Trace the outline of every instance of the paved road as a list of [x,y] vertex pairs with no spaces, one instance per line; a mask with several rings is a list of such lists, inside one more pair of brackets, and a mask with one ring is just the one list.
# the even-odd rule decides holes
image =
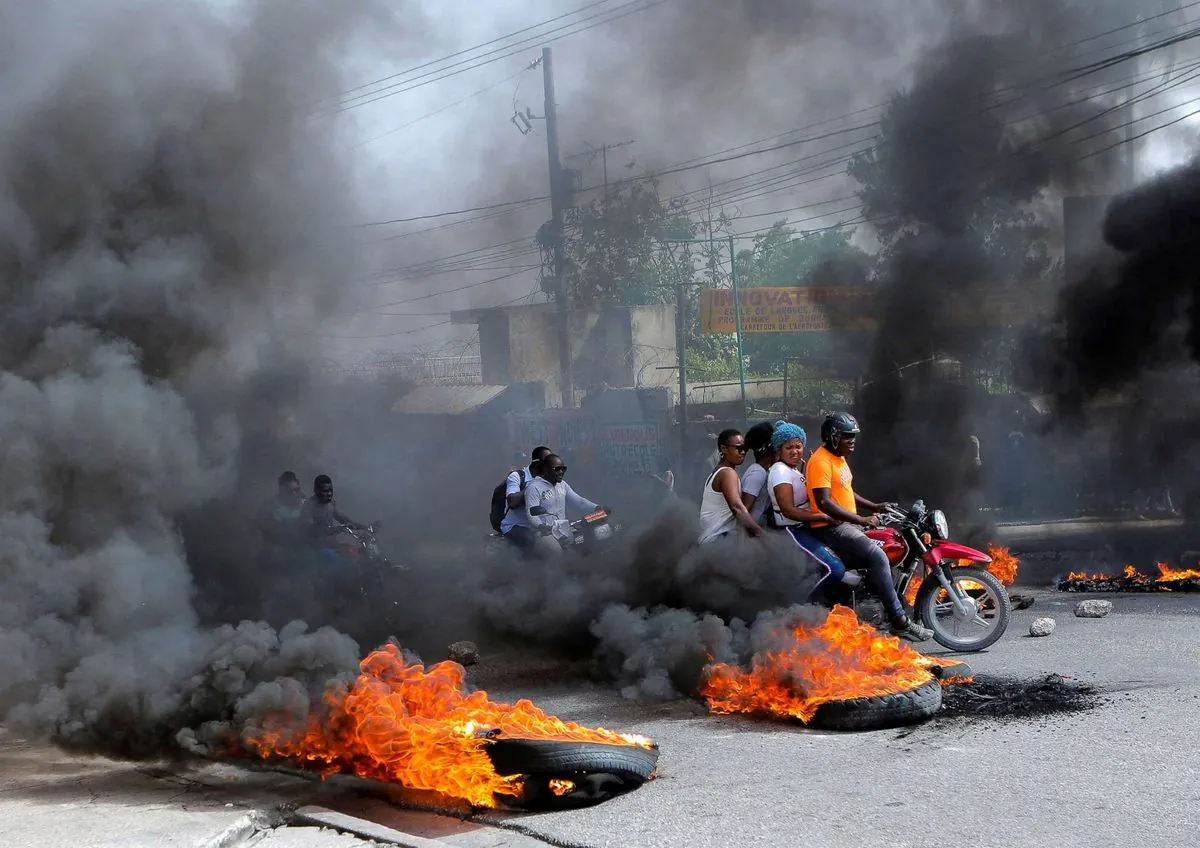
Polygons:
[[[590,810],[521,818],[520,825],[560,844],[595,846],[786,846],[800,843],[823,846],[968,844],[974,846],[1169,846],[1200,830],[1200,728],[1200,650],[1200,599],[1193,596],[1136,596],[1117,598],[1114,613],[1106,619],[1076,619],[1070,611],[1081,596],[1044,594],[1030,610],[1016,613],[1014,628],[991,651],[970,658],[975,671],[1029,677],[1050,673],[1067,674],[1107,689],[1109,703],[1089,713],[1024,721],[935,721],[910,733],[825,734],[738,718],[670,716],[632,720],[628,706],[570,693],[539,696],[541,705],[583,721],[615,724],[654,737],[662,746],[661,778],[630,795]],[[1025,635],[1035,613],[1055,617],[1059,626],[1052,636],[1038,640]]]
[[[1075,619],[1069,610],[1080,597],[1041,593],[1034,609],[1017,613],[1012,631],[991,650],[970,659],[977,672],[1033,677],[1054,672],[1095,684],[1107,691],[1107,703],[1088,713],[1017,721],[937,720],[914,730],[850,734],[821,734],[780,723],[708,715],[696,704],[641,705],[625,702],[602,685],[548,685],[550,667],[489,689],[498,698],[530,697],[564,717],[652,735],[662,747],[659,779],[631,794],[587,810],[551,814],[482,816],[468,822],[405,812],[351,788],[219,766],[175,772],[74,758],[0,737],[0,843],[7,846],[216,845],[212,838],[226,830],[244,839],[224,844],[293,848],[328,848],[366,844],[311,826],[246,831],[246,812],[284,804],[321,806],[394,826],[415,836],[397,840],[415,846],[644,846],[824,846],[969,844],[973,846],[1173,846],[1200,830],[1200,730],[1200,651],[1200,597],[1178,595],[1112,597],[1117,609],[1105,620]],[[1059,623],[1053,636],[1037,640],[1024,635],[1034,614],[1051,614]],[[486,657],[476,674],[483,680],[501,668]]]

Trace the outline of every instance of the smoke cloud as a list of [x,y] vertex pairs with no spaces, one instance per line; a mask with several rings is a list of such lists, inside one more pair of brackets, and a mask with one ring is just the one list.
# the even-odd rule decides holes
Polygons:
[[[876,496],[909,500],[922,496],[968,523],[966,538],[981,541],[990,531],[976,511],[982,482],[973,435],[986,446],[981,455],[984,474],[1021,458],[1008,456],[1005,434],[1023,425],[970,377],[1007,360],[1016,335],[998,319],[994,294],[1005,292],[1032,313],[1051,300],[1059,270],[1054,251],[1060,226],[1056,213],[1062,194],[1108,186],[1121,157],[1119,126],[1128,117],[1118,109],[1105,74],[1079,74],[1080,67],[1120,52],[1120,44],[1079,43],[1078,35],[1129,24],[1132,12],[1084,10],[1081,4],[981,3],[979,14],[956,25],[947,40],[921,57],[912,87],[894,96],[881,121],[881,141],[851,164],[850,173],[859,181],[863,212],[880,241],[879,295],[866,384],[859,400],[864,434],[859,465],[864,483]],[[1134,70],[1122,65],[1116,75],[1128,77]]]
[[[235,502],[245,479],[266,470],[251,455],[304,400],[302,367],[288,351],[311,346],[313,322],[334,304],[335,284],[354,268],[352,244],[342,234],[355,216],[348,169],[335,153],[335,124],[312,118],[313,104],[341,91],[339,60],[348,46],[396,31],[385,3],[359,3],[352,10],[320,2],[248,2],[226,10],[202,1],[153,4],[115,0],[80,3],[0,4],[0,72],[7,82],[0,96],[0,433],[4,487],[0,495],[0,716],[18,732],[43,734],[72,747],[137,756],[167,751],[183,729],[217,721],[236,729],[266,709],[306,711],[326,680],[354,669],[359,648],[348,636],[296,622],[277,632],[256,622],[204,630],[192,602],[195,591],[181,536],[181,517],[213,501]],[[219,564],[227,574],[250,568],[253,563],[232,558]],[[202,562],[207,551],[198,546],[187,555]]]
[[1194,436],[1200,432],[1200,394],[1197,381],[1200,356],[1200,301],[1193,247],[1200,204],[1200,164],[1193,162],[1162,175],[1111,201],[1103,222],[1104,241],[1112,248],[1064,290],[1056,308],[1056,331],[1026,337],[1021,353],[1026,362],[1025,378],[1031,390],[1046,392],[1052,400],[1055,425],[1074,432],[1091,427],[1099,444],[1106,446],[1112,473],[1110,484],[1127,496],[1144,498],[1170,490],[1175,506],[1192,514],[1200,490],[1194,481],[1197,456]]
[[699,535],[698,513],[691,502],[671,500],[645,523],[628,529],[612,548],[586,558],[569,552],[558,558],[527,562],[511,560],[503,550],[475,586],[474,596],[488,623],[499,634],[518,636],[561,651],[596,656],[600,669],[617,681],[627,697],[667,698],[695,692],[694,684],[707,656],[731,662],[744,654],[746,624],[765,611],[804,603],[823,571],[782,534],[771,533],[765,539],[729,538],[698,547],[694,544]]

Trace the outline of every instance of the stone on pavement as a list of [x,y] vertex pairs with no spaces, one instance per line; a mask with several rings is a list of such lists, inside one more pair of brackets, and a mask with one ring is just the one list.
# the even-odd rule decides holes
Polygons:
[[1096,599],[1087,599],[1079,602],[1076,606],[1074,612],[1075,616],[1085,618],[1099,618],[1107,616],[1112,610],[1113,606],[1112,602],[1108,600]]
[[479,651],[477,645],[473,642],[464,640],[455,642],[450,645],[448,649],[448,655],[451,660],[465,666],[473,665],[479,661]]
[[1053,633],[1057,624],[1053,618],[1045,617],[1039,617],[1034,619],[1030,626],[1029,635],[1035,637],[1042,637],[1047,636]]

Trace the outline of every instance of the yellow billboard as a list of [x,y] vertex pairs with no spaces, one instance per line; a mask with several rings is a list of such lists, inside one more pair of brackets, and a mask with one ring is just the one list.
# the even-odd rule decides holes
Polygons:
[[[748,288],[739,290],[741,332],[746,333],[780,333],[846,331],[868,331],[877,328],[875,315],[878,304],[869,300],[879,295],[878,289],[870,286],[808,286],[810,287]],[[944,324],[956,326],[1010,325],[1024,323],[1035,313],[1028,295],[1016,289],[975,289],[946,294]],[[700,299],[700,328],[702,333],[733,333],[737,329],[732,289],[702,289]]]

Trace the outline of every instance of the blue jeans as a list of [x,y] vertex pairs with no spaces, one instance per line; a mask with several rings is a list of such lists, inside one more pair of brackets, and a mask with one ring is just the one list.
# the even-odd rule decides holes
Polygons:
[[823,599],[826,603],[832,603],[838,600],[837,590],[846,572],[845,565],[829,547],[824,544],[807,528],[801,525],[790,525],[783,528],[797,546],[825,570],[807,599],[811,602],[818,602]]
[[881,548],[869,539],[861,528],[853,525],[841,523],[814,528],[814,535],[829,547],[852,568],[865,570],[867,587],[883,602],[890,620],[895,623],[905,618],[906,614],[892,581],[891,567],[887,557]]

